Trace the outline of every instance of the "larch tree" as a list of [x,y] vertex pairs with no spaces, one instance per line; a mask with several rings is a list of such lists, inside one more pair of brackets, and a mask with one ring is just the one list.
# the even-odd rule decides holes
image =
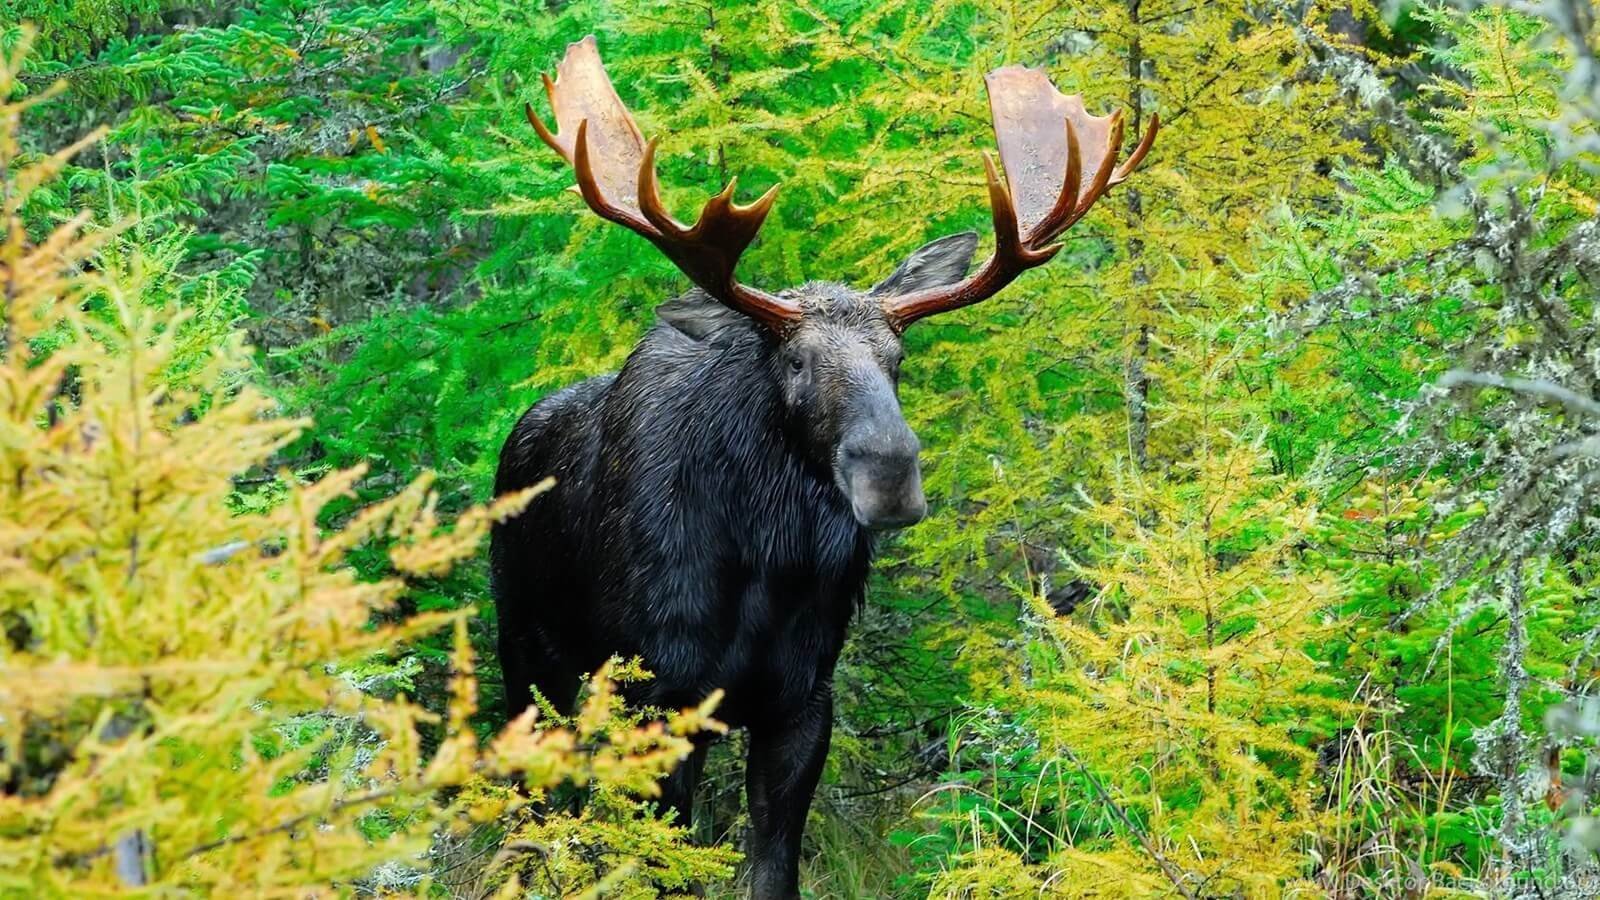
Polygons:
[[[128,222],[93,228],[83,213],[39,235],[23,224],[27,204],[97,132],[55,154],[22,153],[15,132],[23,111],[51,93],[11,101],[19,58],[7,55],[0,70],[0,246],[0,480],[0,894],[76,898],[122,891],[294,897],[362,885],[390,890],[422,890],[434,873],[429,852],[476,823],[528,819],[528,804],[563,782],[590,784],[617,797],[612,818],[545,816],[476,867],[486,889],[578,891],[600,885],[646,897],[729,873],[730,850],[688,848],[681,828],[638,816],[638,801],[691,750],[687,733],[714,725],[705,706],[645,724],[620,709],[605,671],[574,721],[547,724],[532,709],[486,741],[470,725],[478,690],[465,625],[468,609],[397,616],[396,603],[413,585],[474,554],[490,524],[536,500],[537,487],[442,523],[427,477],[329,529],[322,516],[349,496],[360,469],[337,470],[312,483],[256,476],[307,423],[278,415],[273,402],[238,377],[252,366],[241,333],[191,314],[219,301],[175,290],[185,277],[127,242]],[[405,672],[389,664],[397,647],[440,629],[452,632],[450,696],[442,718],[406,698]],[[359,577],[349,559],[374,543],[385,548],[390,570],[377,580]],[[280,494],[264,507],[248,502],[237,479],[272,482]],[[529,854],[545,864],[522,869]]]

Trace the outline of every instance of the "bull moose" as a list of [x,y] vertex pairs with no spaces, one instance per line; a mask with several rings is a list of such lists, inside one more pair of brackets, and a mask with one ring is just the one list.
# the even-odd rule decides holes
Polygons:
[[[531,686],[559,709],[570,709],[583,676],[612,656],[639,657],[655,678],[638,686],[636,701],[667,709],[695,704],[716,688],[726,691],[717,716],[749,733],[746,784],[751,833],[746,847],[755,897],[796,897],[801,833],[831,738],[833,673],[853,612],[862,601],[876,532],[909,526],[926,515],[916,440],[896,399],[905,329],[922,318],[982,301],[1060,250],[1057,238],[1138,165],[1153,145],[1157,119],[1119,167],[1124,118],[1089,116],[1079,95],[1062,96],[1043,73],[1020,66],[1000,67],[985,78],[1004,177],[984,154],[995,241],[993,253],[968,277],[978,235],[968,232],[933,240],[869,290],[823,280],[771,293],[738,281],[734,268],[773,206],[776,187],[748,206],[733,201],[734,182],[708,201],[693,227],[675,221],[660,201],[654,162],[657,142],[646,142],[607,76],[592,36],[569,46],[553,80],[543,77],[557,130],[526,109],[538,136],[573,167],[580,196],[595,213],[644,236],[697,286],[658,307],[658,320],[617,372],[583,381],[540,400],[523,415],[501,450],[495,493],[515,491],[554,475],[555,488],[492,533],[491,561],[508,710],[513,717],[531,703]],[[663,804],[686,822],[705,751],[703,745],[662,784]]]

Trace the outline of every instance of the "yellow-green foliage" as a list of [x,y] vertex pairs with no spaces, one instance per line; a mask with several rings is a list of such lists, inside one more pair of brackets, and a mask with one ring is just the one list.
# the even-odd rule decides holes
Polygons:
[[[1331,198],[1336,185],[1312,163],[1358,151],[1344,133],[1335,85],[1313,74],[1293,17],[1252,13],[1244,3],[1104,2],[994,17],[996,57],[1031,58],[1042,41],[1068,40],[1076,51],[1054,57],[1056,82],[1087,94],[1091,108],[1119,107],[1164,120],[1156,148],[1138,174],[1089,215],[1058,262],[972,317],[1015,317],[982,337],[984,365],[966,379],[967,394],[918,398],[910,405],[971,437],[934,446],[928,482],[954,500],[943,509],[969,524],[921,529],[908,537],[916,561],[937,564],[959,588],[978,564],[1000,568],[1041,621],[1025,666],[1016,666],[1012,640],[975,668],[975,692],[1028,731],[994,745],[1026,744],[1035,782],[1017,788],[1017,757],[1002,757],[973,789],[978,807],[928,805],[956,830],[968,852],[933,886],[940,896],[1011,895],[988,882],[1028,876],[1031,890],[1068,896],[1180,894],[1273,896],[1313,872],[1304,849],[1317,824],[1308,744],[1323,676],[1306,652],[1336,596],[1296,549],[1317,516],[1306,486],[1274,476],[1260,425],[1272,375],[1248,323],[1281,302],[1254,279],[1263,211]],[[1043,583],[1081,577],[1097,593],[1067,616],[1033,599]],[[919,183],[907,174],[891,190],[911,194],[940,191],[938,178]],[[972,661],[986,652],[966,628],[951,626]],[[954,342],[931,349],[954,365],[971,353]],[[1032,569],[1041,547],[1046,557],[1073,562],[1046,574]],[[908,147],[886,172],[916,172]],[[930,106],[949,107],[954,86],[925,96]],[[942,201],[918,195],[914,206],[937,208]]]
[[[1106,841],[1086,841],[1053,859],[1067,879],[1079,884],[1105,882],[1099,892],[1138,896],[1165,887],[1158,856],[1196,880],[1265,897],[1306,872],[1305,841],[1317,825],[1313,792],[1313,754],[1294,738],[1303,733],[1305,714],[1330,704],[1307,692],[1327,680],[1304,650],[1324,627],[1331,585],[1297,570],[1292,553],[1317,514],[1296,496],[1296,486],[1265,477],[1266,455],[1255,445],[1217,447],[1196,461],[1195,479],[1181,491],[1160,491],[1129,473],[1125,496],[1146,501],[1133,509],[1104,504],[1094,511],[1116,549],[1086,573],[1106,590],[1085,616],[1045,618],[1043,632],[1059,653],[1061,669],[1038,678],[1038,690],[1027,692],[1045,748],[1095,761],[1094,770],[1112,802],[1139,818],[1141,837],[1119,828]],[[1119,869],[1140,873],[1145,886],[1120,888]]]
[[1262,897],[1312,888],[1306,843],[1322,824],[1315,790],[1314,755],[1303,743],[1311,714],[1342,708],[1316,691],[1330,679],[1305,650],[1327,632],[1334,586],[1298,560],[1298,549],[1318,519],[1302,485],[1272,473],[1261,442],[1228,431],[1238,404],[1227,388],[1244,352],[1224,328],[1175,319],[1188,327],[1172,363],[1185,365],[1189,396],[1181,411],[1195,427],[1196,456],[1158,479],[1129,464],[1116,470],[1111,501],[1092,504],[1085,512],[1097,539],[1076,573],[1099,587],[1099,593],[1069,615],[1059,615],[1038,597],[1031,600],[1038,626],[1026,678],[1005,692],[1006,706],[1017,710],[1049,766],[1027,799],[1031,805],[1079,807],[1089,825],[1045,835],[1046,857],[1031,870],[994,841],[985,821],[975,821],[968,838],[975,849],[935,885],[947,897],[981,888],[1004,872],[1032,874],[1035,889],[1067,896],[1147,896],[1199,891]]
[[[567,896],[588,885],[602,885],[605,898],[646,898],[691,891],[695,884],[727,878],[740,855],[729,846],[692,847],[682,840],[682,831],[653,816],[641,816],[637,796],[654,788],[650,773],[634,768],[627,754],[598,757],[594,768],[600,776],[577,815],[534,815],[529,810],[511,818],[507,846],[536,846],[542,850],[525,858],[515,870],[523,885],[535,889],[535,896]],[[622,747],[638,737],[624,726],[650,711],[627,710],[615,685],[650,677],[636,666],[609,664],[592,687],[582,710],[573,719],[559,722],[574,729],[582,741]]]
[[[95,255],[117,229],[83,233],[81,216],[34,242],[18,217],[31,192],[51,178],[75,147],[51,157],[23,159],[14,135],[22,103],[0,105],[0,291],[6,300],[0,375],[0,855],[0,896],[81,897],[140,887],[152,896],[304,896],[347,887],[381,864],[427,870],[420,854],[447,831],[512,813],[553,785],[570,780],[619,798],[644,794],[690,750],[686,734],[709,725],[709,705],[645,726],[622,716],[604,674],[574,723],[544,728],[531,709],[485,746],[467,724],[477,697],[463,611],[397,618],[391,611],[412,577],[437,575],[475,551],[490,522],[528,504],[539,489],[502,499],[441,526],[425,478],[331,531],[319,526],[319,513],[350,492],[360,470],[335,471],[313,484],[295,484],[269,512],[232,515],[233,477],[259,470],[304,424],[273,415],[272,403],[252,388],[225,388],[248,362],[239,333],[178,367],[180,323],[143,301],[161,270],[142,265],[138,253]],[[403,642],[451,625],[456,631],[451,698],[443,721],[408,700],[365,694],[343,667],[389,652]],[[728,873],[728,853],[702,855],[680,846],[683,830],[653,821],[617,838],[606,823],[551,814],[547,832],[575,849],[604,840],[607,864],[646,854],[667,882]],[[361,582],[346,563],[347,553],[381,536],[393,539],[391,577]],[[565,888],[581,891],[603,878],[637,884],[648,879],[593,864]],[[10,97],[15,61],[0,67],[0,97]],[[519,780],[521,794],[485,779]]]

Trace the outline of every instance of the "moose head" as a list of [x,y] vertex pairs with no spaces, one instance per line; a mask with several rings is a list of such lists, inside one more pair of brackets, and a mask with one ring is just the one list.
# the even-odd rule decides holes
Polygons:
[[733,322],[752,319],[770,334],[770,372],[788,413],[789,427],[810,459],[827,467],[858,521],[868,528],[899,528],[925,516],[916,438],[903,419],[897,396],[904,330],[923,318],[991,298],[1020,274],[1051,259],[1063,246],[1055,241],[1112,187],[1124,181],[1149,152],[1160,124],[1155,116],[1133,153],[1118,167],[1124,124],[1121,112],[1102,117],[1088,115],[1080,95],[1061,95],[1042,72],[1012,65],[989,72],[986,83],[1004,178],[987,152],[984,156],[996,249],[971,275],[967,275],[978,239],[970,232],[938,239],[918,250],[889,276],[867,291],[832,282],[815,282],[773,293],[742,283],[735,276],[736,264],[763,224],[776,196],[777,185],[747,206],[733,201],[736,178],[706,203],[696,223],[686,227],[665,210],[659,195],[655,161],[657,139],[646,140],[616,93],[591,36],[570,46],[553,79],[542,76],[557,124],[554,132],[527,106],[527,118],[542,139],[574,167],[578,191],[592,211],[647,238],[701,289],[662,305],[660,318],[694,337],[706,338]]

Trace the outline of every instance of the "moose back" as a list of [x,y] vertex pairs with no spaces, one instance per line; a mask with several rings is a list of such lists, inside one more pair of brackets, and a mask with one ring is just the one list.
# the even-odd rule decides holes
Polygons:
[[[590,379],[544,398],[523,416],[502,448],[495,493],[519,490],[554,475],[556,487],[492,534],[491,562],[509,714],[531,703],[531,687],[560,709],[570,709],[582,677],[612,656],[639,657],[654,676],[630,699],[660,707],[692,706],[717,688],[726,692],[717,717],[749,732],[746,787],[751,826],[747,852],[756,897],[795,897],[803,825],[827,753],[832,721],[832,677],[850,618],[862,599],[876,531],[912,525],[926,514],[916,440],[896,399],[905,329],[920,318],[982,301],[1059,250],[1056,239],[1140,162],[1154,141],[1155,121],[1121,167],[1122,116],[1089,117],[1079,96],[1062,96],[1042,73],[1014,65],[993,71],[986,80],[1005,180],[985,156],[996,249],[969,277],[977,236],[968,232],[931,241],[869,290],[823,281],[771,293],[737,281],[734,266],[763,223],[777,189],[746,206],[732,201],[733,184],[707,202],[695,226],[683,226],[663,208],[655,182],[655,141],[645,142],[612,86],[591,37],[569,46],[556,80],[544,79],[558,129],[552,133],[529,107],[528,118],[543,140],[573,166],[580,193],[591,210],[642,235],[676,264],[698,287],[658,308],[658,320],[616,374]],[[663,784],[663,805],[687,820],[705,749],[703,745]]]

